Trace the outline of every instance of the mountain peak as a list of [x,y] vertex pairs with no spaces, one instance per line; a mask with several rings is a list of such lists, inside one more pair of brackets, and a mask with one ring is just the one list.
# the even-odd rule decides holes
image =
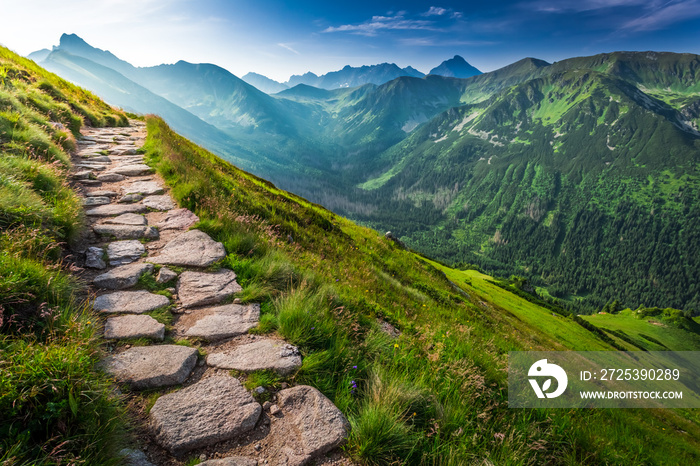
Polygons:
[[53,48],[81,47],[87,47],[92,48],[88,43],[76,34],[69,34],[65,33],[61,35],[58,46]]
[[428,74],[433,75],[439,75],[447,77],[464,78],[468,78],[482,73],[481,71],[471,65],[462,57],[456,54],[453,58],[444,61],[437,67],[432,69]]

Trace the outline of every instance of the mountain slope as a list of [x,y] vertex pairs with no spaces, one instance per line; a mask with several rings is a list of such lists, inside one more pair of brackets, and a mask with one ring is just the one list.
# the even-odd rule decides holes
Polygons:
[[432,69],[428,74],[431,75],[437,75],[456,78],[467,78],[481,74],[481,71],[471,65],[459,55],[456,55],[452,58],[444,61],[438,66]]
[[527,81],[478,104],[452,109],[438,116],[382,157],[392,168],[362,185],[377,192],[374,196],[392,199],[392,206],[375,214],[392,218],[386,227],[404,234],[411,245],[445,261],[479,263],[504,275],[520,270],[574,305],[583,297],[591,305],[599,306],[616,296],[632,307],[641,304],[700,309],[693,270],[700,266],[694,243],[700,235],[700,161],[698,133],[682,113],[617,77],[593,71],[573,70]]
[[254,72],[250,72],[240,78],[247,83],[268,94],[274,94],[290,88],[288,86]]

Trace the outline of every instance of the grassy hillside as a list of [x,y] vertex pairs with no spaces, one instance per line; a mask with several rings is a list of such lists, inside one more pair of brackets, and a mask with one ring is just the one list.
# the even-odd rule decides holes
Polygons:
[[[488,461],[498,464],[673,464],[700,459],[700,448],[695,439],[700,432],[695,413],[665,410],[643,411],[621,410],[510,410],[506,404],[506,352],[521,349],[613,349],[608,338],[565,319],[553,319],[550,313],[500,288],[491,286],[482,274],[466,273],[459,292],[439,269],[391,241],[230,165],[173,133],[161,119],[148,118],[147,158],[171,187],[175,199],[201,216],[199,227],[224,243],[229,254],[223,265],[236,271],[244,288],[242,299],[263,301],[263,317],[257,333],[277,332],[301,348],[305,360],[292,382],[316,385],[348,416],[353,428],[346,450],[356,460],[364,464],[462,464]],[[456,271],[449,272],[454,283],[460,281]]]
[[93,366],[99,357],[94,318],[79,301],[84,288],[69,273],[64,248],[81,230],[82,206],[67,182],[70,163],[69,152],[75,148],[75,139],[81,126],[125,125],[127,121],[124,114],[111,108],[95,96],[74,86],[0,46],[0,413],[0,463],[4,465],[83,464],[108,464],[114,447],[112,433],[120,424],[117,403],[105,376],[94,371]]

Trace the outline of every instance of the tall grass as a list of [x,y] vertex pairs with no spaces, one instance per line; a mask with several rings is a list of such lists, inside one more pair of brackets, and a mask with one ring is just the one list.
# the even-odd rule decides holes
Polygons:
[[70,159],[68,152],[75,148],[75,137],[86,118],[94,123],[126,124],[125,116],[86,92],[37,67],[34,63],[0,47],[0,414],[0,465],[115,464],[115,436],[125,423],[119,401],[105,376],[94,367],[99,358],[94,315],[81,304],[82,286],[66,269],[63,259],[65,246],[76,237],[82,227],[82,209],[78,198],[67,182]]

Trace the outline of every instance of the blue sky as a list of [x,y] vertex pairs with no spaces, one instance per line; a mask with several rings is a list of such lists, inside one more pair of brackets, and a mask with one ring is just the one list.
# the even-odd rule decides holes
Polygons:
[[180,60],[215,63],[240,76],[251,70],[284,82],[290,75],[311,71],[321,74],[345,66],[393,62],[403,67],[410,65],[425,72],[457,53],[482,71],[493,70],[527,56],[553,61],[569,57],[621,50],[649,50],[700,53],[700,0],[523,0],[492,3],[464,1],[378,1],[356,0],[350,3],[309,1],[282,2],[275,0],[240,1],[236,0],[33,0],[17,1],[3,0],[0,43],[22,54],[55,45],[62,32],[76,33],[94,46],[111,51],[121,58],[141,67]]

